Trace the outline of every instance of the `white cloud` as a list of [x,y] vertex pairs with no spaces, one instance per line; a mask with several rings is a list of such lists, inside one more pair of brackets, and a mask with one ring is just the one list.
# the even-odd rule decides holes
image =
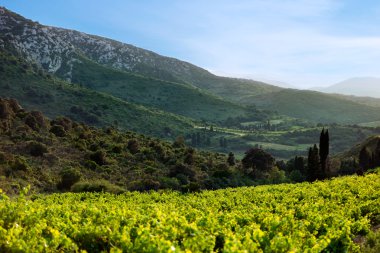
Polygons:
[[[196,19],[188,20],[189,16],[184,16],[186,23],[179,22],[183,30],[175,40],[189,50],[188,60],[207,68],[216,73],[224,73],[231,76],[252,77],[258,76],[269,79],[277,79],[302,87],[330,84],[352,76],[377,75],[380,65],[377,60],[380,56],[380,37],[372,37],[354,34],[350,35],[333,35],[329,18],[334,16],[334,12],[342,8],[342,2],[329,0],[313,1],[304,0],[294,1],[241,1],[237,4],[231,1],[219,1],[212,10],[208,8],[197,10],[202,7],[202,3],[181,5],[181,9],[197,13]],[[202,29],[194,33],[186,34],[189,20],[195,28]]]

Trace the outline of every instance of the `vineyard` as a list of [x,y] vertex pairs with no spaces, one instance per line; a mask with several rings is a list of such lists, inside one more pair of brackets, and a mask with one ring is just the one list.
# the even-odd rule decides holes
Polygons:
[[359,251],[360,247],[354,241],[355,237],[368,235],[372,227],[380,223],[380,172],[361,177],[355,176],[338,178],[323,182],[237,188],[188,194],[167,191],[146,193],[130,192],[119,195],[103,193],[94,193],[39,195],[22,194],[16,198],[0,195],[0,252],[97,252],[272,252],[332,252]]

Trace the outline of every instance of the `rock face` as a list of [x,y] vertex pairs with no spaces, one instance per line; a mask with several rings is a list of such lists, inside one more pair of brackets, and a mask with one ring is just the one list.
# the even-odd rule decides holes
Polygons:
[[59,75],[69,81],[71,80],[74,63],[80,63],[83,57],[90,59],[100,64],[122,70],[138,73],[149,76],[168,79],[173,81],[188,82],[200,73],[207,75],[212,75],[205,70],[188,63],[172,58],[161,56],[153,52],[112,40],[71,30],[46,26],[40,24],[27,19],[4,8],[0,7],[0,47],[6,47],[11,48],[30,61],[36,63],[50,73]]

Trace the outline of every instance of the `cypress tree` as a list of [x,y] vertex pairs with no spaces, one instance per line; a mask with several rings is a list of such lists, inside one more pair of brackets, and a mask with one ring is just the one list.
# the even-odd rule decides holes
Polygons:
[[323,128],[320,135],[320,143],[319,148],[320,146],[319,153],[321,169],[319,177],[321,179],[325,178],[327,175],[327,166],[329,151],[329,133],[327,129],[326,132]]
[[380,138],[378,141],[374,152],[373,167],[380,167]]
[[371,155],[367,147],[363,147],[360,152],[359,155],[359,163],[360,171],[361,173],[366,171],[370,168],[371,162]]
[[309,148],[308,159],[307,178],[307,180],[311,182],[316,180],[317,179],[318,179],[320,172],[320,164],[318,152],[318,148],[316,144],[314,146]]

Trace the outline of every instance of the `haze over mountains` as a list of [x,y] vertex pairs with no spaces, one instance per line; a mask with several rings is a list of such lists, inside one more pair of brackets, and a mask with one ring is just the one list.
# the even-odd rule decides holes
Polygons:
[[314,88],[316,90],[328,93],[336,93],[340,94],[367,97],[371,97],[380,98],[380,78],[368,77],[357,77],[355,78],[351,78],[330,86],[326,87]]

